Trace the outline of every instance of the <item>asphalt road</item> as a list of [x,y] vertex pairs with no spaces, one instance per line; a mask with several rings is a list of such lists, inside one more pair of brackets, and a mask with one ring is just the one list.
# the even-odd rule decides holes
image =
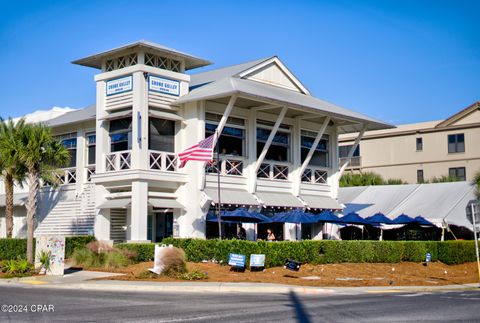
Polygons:
[[5,306],[0,313],[0,322],[13,322],[24,321],[47,322],[64,321],[75,322],[79,321],[126,322],[215,322],[280,322],[384,322],[391,321],[404,322],[408,321],[453,322],[480,322],[480,291],[467,291],[420,293],[394,293],[378,294],[301,296],[293,293],[280,295],[244,294],[235,295],[231,294],[200,293],[184,294],[112,292],[103,292],[80,290],[64,290],[40,288],[0,287],[0,305],[7,305],[13,305],[5,311]]

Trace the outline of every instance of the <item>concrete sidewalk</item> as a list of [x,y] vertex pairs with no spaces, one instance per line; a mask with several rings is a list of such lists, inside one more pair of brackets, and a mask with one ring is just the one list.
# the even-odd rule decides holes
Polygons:
[[371,293],[409,293],[463,290],[479,290],[479,284],[472,284],[437,286],[382,286],[360,287],[320,287],[259,283],[233,283],[211,282],[161,282],[139,281],[101,280],[94,280],[123,274],[88,271],[73,271],[66,270],[66,274],[62,276],[39,276],[9,279],[0,279],[0,286],[9,286],[37,288],[77,289],[105,291],[158,292],[214,293],[244,293],[279,294],[293,292],[300,294],[323,295],[349,295]]

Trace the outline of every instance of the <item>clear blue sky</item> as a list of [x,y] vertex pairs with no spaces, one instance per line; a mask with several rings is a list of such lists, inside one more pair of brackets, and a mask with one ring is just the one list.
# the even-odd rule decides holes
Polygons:
[[445,118],[480,99],[480,25],[478,21],[480,1],[300,1],[196,1],[65,1],[19,1],[3,2],[0,14],[0,89],[0,116],[17,116],[40,109],[48,109],[54,106],[84,107],[95,102],[94,69],[69,64],[72,60],[140,39],[146,39],[211,60],[219,67],[277,54],[315,96],[395,124],[440,119]]

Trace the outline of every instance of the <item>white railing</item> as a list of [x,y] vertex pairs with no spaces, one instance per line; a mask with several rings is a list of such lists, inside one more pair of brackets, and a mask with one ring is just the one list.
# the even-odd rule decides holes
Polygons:
[[257,178],[263,178],[281,180],[288,180],[289,170],[289,164],[285,163],[273,162],[265,162],[263,163],[262,163],[257,173]]
[[70,168],[60,169],[55,175],[61,185],[74,184],[77,182],[76,169],[77,168],[74,167]]
[[[361,165],[361,156],[355,156],[351,158],[349,163],[347,167],[347,168],[360,167]],[[346,158],[339,158],[339,163],[340,167],[346,162],[348,161],[348,158],[344,157]]]
[[302,182],[307,182],[317,184],[326,184],[328,179],[328,173],[326,170],[318,168],[310,167],[306,169],[302,175]]
[[86,177],[87,175],[86,179],[88,183],[89,181],[90,183],[92,175],[95,175],[95,166],[87,166],[86,171]]
[[[220,174],[225,175],[242,176],[244,167],[244,159],[241,157],[220,156]],[[205,168],[206,173],[218,173],[218,161],[214,160],[206,165],[206,170]]]
[[107,172],[111,171],[115,171],[131,169],[131,152],[129,151],[121,151],[117,152],[111,153],[106,154],[106,170]]
[[179,167],[179,161],[178,156],[174,153],[169,152],[153,151],[149,151],[149,168],[153,170],[169,171],[174,172],[178,171]]

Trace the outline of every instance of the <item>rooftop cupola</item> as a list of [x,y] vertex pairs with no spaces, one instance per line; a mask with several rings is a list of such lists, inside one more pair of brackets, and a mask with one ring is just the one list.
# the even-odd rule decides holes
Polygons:
[[142,64],[164,70],[167,70],[179,73],[183,73],[187,70],[210,65],[210,61],[151,42],[142,40],[136,42],[73,61],[72,63],[84,66],[91,67],[102,70],[102,72],[107,72],[117,70],[138,64]]

